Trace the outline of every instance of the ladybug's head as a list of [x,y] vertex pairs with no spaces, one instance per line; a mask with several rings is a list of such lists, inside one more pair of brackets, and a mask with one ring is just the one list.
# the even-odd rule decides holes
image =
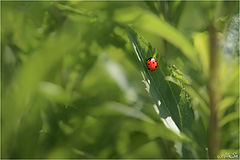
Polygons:
[[155,58],[151,57],[150,57],[146,60],[148,61],[148,60],[150,61]]

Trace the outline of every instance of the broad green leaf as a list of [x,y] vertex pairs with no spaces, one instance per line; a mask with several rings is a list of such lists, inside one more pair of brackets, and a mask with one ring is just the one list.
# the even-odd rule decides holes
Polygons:
[[[191,122],[193,119],[193,112],[189,102],[190,102],[188,96],[184,90],[179,86],[165,79],[170,76],[174,76],[174,72],[177,72],[171,69],[172,66],[167,65],[165,61],[160,57],[158,55],[155,57],[158,63],[158,68],[154,71],[149,71],[146,66],[146,60],[154,55],[155,51],[150,44],[145,42],[142,37],[141,37],[131,29],[128,30],[129,37],[136,54],[140,63],[142,67],[142,74],[148,91],[151,97],[153,102],[158,108],[160,117],[164,119],[169,124],[172,118],[173,122],[170,124],[173,128],[175,122],[178,130],[182,131],[185,127],[189,129],[191,128]],[[188,116],[183,115],[187,114]]]
[[[131,29],[128,29],[128,35],[135,52],[142,67],[142,73],[146,87],[154,104],[155,109],[162,119],[166,127],[169,128],[178,134],[181,133],[187,133],[191,132],[192,124],[194,118],[193,111],[191,107],[190,98],[183,88],[185,80],[181,73],[175,66],[171,66],[167,65],[163,58],[159,56],[159,54],[156,55],[156,50],[152,48],[151,44],[147,42],[135,32]],[[155,71],[151,71],[147,69],[146,65],[146,61],[149,57],[153,57],[154,56],[158,63],[158,67]],[[185,157],[192,157],[192,155],[187,151],[185,147],[182,148]],[[170,76],[176,79],[180,85],[177,84],[167,80]]]

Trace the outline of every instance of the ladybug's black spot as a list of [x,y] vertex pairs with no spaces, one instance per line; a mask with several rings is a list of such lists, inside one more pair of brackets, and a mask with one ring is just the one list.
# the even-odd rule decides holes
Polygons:
[[157,68],[157,66],[154,67]]

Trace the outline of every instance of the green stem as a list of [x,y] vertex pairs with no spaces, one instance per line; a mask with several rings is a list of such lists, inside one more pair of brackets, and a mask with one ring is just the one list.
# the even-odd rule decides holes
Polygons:
[[219,84],[218,80],[219,80],[218,72],[219,64],[219,55],[217,47],[217,40],[216,29],[214,25],[215,24],[211,24],[209,28],[210,42],[210,63],[209,74],[210,72],[209,78],[209,82],[208,86],[209,92],[209,96],[210,114],[210,118],[208,131],[209,131],[208,143],[209,153],[209,158],[216,158],[216,155],[218,151],[219,142],[218,135],[218,124],[217,109],[219,102],[220,95],[218,90]]

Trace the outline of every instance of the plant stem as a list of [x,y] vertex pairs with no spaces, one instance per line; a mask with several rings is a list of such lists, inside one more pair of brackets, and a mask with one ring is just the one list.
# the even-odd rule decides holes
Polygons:
[[216,28],[215,28],[214,24],[211,24],[209,28],[210,42],[210,63],[209,74],[210,72],[209,78],[209,82],[208,86],[209,92],[209,96],[210,114],[209,128],[208,129],[209,133],[208,140],[209,158],[216,158],[216,155],[218,151],[219,140],[218,139],[218,124],[217,109],[219,102],[219,97],[220,97],[218,89],[219,85],[218,69],[219,67],[219,56],[217,44]]

